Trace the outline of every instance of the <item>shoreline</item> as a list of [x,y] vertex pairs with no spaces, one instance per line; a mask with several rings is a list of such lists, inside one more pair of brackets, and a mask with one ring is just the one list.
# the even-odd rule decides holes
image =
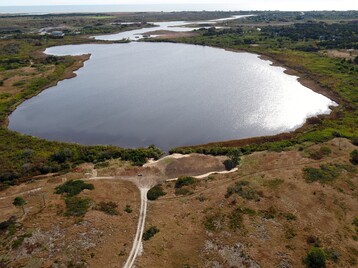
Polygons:
[[[308,75],[287,66],[283,63],[269,55],[263,54],[265,53],[247,50],[226,48],[219,48],[228,51],[239,53],[242,52],[255,54],[262,60],[266,60],[270,61],[272,66],[279,66],[285,68],[284,73],[288,75],[293,75],[298,77],[297,80],[300,84],[309,89],[328,98],[337,103],[337,106],[330,106],[331,112],[328,114],[319,114],[315,116],[307,118],[304,124],[299,127],[291,131],[283,132],[274,135],[264,136],[256,136],[248,138],[219,141],[215,141],[203,144],[197,144],[171,148],[169,151],[175,149],[184,148],[217,147],[235,147],[246,146],[252,144],[262,144],[268,142],[274,142],[292,139],[296,135],[306,130],[311,126],[317,123],[313,122],[326,118],[334,119],[337,118],[337,112],[345,103],[336,93],[319,85],[318,82],[309,77],[304,77]],[[40,94],[43,91],[51,87],[55,86],[60,82],[64,80],[73,78],[77,76],[76,71],[83,67],[85,62],[90,59],[91,54],[83,54],[85,55],[71,56],[77,59],[75,63],[68,69],[60,80],[52,83],[33,95],[16,103],[2,124],[7,130],[11,131],[13,130],[8,129],[9,118],[10,114],[14,112],[17,107],[25,101]],[[95,41],[88,38],[88,42],[81,42],[81,44],[115,44],[119,42],[115,41]],[[35,53],[40,57],[44,57],[46,48],[45,48]],[[183,43],[177,42],[181,44],[197,45],[198,44]],[[210,46],[209,47],[217,48],[219,47]]]
[[[74,78],[77,76],[76,71],[82,68],[87,60],[89,60],[91,56],[90,54],[83,54],[85,55],[74,56],[70,56],[72,57],[76,59],[76,60],[70,68],[65,71],[62,77],[58,80],[51,83],[37,92],[25,98],[14,104],[13,105],[10,110],[6,117],[2,123],[1,126],[5,128],[10,131],[12,131],[12,130],[8,128],[9,122],[9,116],[15,111],[17,107],[27,100],[28,100],[38,95],[47,89],[48,89],[57,85],[61,81],[69,79]],[[42,50],[35,53],[36,56],[36,54],[40,57],[44,57],[46,54],[43,52],[47,49],[46,48]],[[18,132],[22,135],[23,133]]]

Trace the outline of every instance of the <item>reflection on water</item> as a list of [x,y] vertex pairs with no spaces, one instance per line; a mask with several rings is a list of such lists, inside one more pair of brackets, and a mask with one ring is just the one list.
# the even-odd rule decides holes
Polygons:
[[113,144],[125,147],[136,147],[154,144],[165,150],[177,146],[196,144],[264,135],[270,135],[293,129],[304,123],[306,117],[330,112],[328,106],[334,104],[331,100],[304,87],[297,81],[297,77],[286,75],[283,68],[270,66],[270,62],[259,59],[257,55],[246,53],[236,53],[214,48],[180,44],[158,43],[141,43],[135,42],[127,44],[76,45],[49,48],[46,52],[50,54],[61,55],[92,53],[91,59],[78,72],[76,78],[65,80],[20,105],[10,117],[10,129],[37,136],[54,140],[71,141],[87,144]]

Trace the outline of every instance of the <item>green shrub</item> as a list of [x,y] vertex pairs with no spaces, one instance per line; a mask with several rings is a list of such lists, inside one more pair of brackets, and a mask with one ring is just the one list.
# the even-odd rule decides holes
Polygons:
[[297,218],[294,214],[290,213],[285,213],[284,215],[285,219],[289,221],[296,220]]
[[14,226],[16,222],[16,217],[12,216],[9,219],[0,223],[0,231],[2,230],[6,230],[12,226]]
[[243,227],[243,219],[242,212],[240,208],[236,208],[230,213],[228,217],[229,219],[229,228],[233,230],[235,230]]
[[258,200],[258,196],[257,191],[250,187],[248,181],[238,181],[240,182],[236,182],[234,186],[231,186],[227,188],[227,192],[225,196],[227,198],[236,193],[237,194],[243,198],[249,200]]
[[133,210],[130,205],[126,205],[125,209],[123,210],[127,213],[132,213],[133,211]]
[[191,185],[197,183],[197,179],[193,177],[188,176],[186,177],[179,177],[175,184],[175,188],[177,188],[177,189],[182,187],[185,186]]
[[93,184],[86,183],[82,180],[70,180],[72,181],[68,181],[61,185],[57,187],[56,186],[55,193],[57,194],[61,194],[65,193],[67,195],[65,196],[71,197],[77,195],[81,192],[86,189],[91,190],[95,189],[94,188]]
[[161,196],[167,195],[166,194],[163,189],[161,185],[157,185],[155,186],[149,190],[147,194],[147,198],[150,200],[155,200],[159,198]]
[[351,158],[350,160],[352,164],[357,165],[358,163],[358,150],[353,150],[355,151],[352,151],[350,155],[351,157]]
[[294,238],[297,234],[294,230],[295,229],[289,228],[287,228],[285,232],[285,237],[286,239],[290,239]]
[[143,236],[143,240],[146,241],[153,237],[154,235],[160,231],[156,226],[152,226],[154,227],[150,227],[149,229],[144,232]]
[[67,197],[65,200],[66,206],[66,210],[65,215],[68,216],[84,216],[88,210],[90,206],[91,200],[88,198],[82,198],[74,196],[75,197]]
[[308,253],[304,260],[305,265],[309,268],[325,268],[326,266],[326,255],[324,251],[320,248],[316,247],[313,247]]
[[18,237],[17,238],[17,239],[13,241],[12,246],[13,249],[15,249],[21,246],[25,238],[31,237],[32,235],[31,233],[28,233],[21,235]]
[[17,207],[21,207],[25,205],[26,204],[26,200],[25,202],[24,198],[18,196],[17,198],[16,196],[13,202],[13,205]]
[[101,202],[94,208],[97,210],[102,211],[109,215],[118,215],[119,213],[117,209],[118,205],[114,202],[110,201],[108,202]]
[[275,218],[275,217],[277,213],[276,209],[273,207],[271,207],[267,210],[263,210],[259,211],[259,215],[264,218],[267,219],[271,219]]
[[305,180],[308,182],[313,182],[317,181],[321,183],[324,183],[329,182],[333,180],[339,176],[339,173],[336,167],[332,165],[322,165],[321,164],[320,169],[314,168],[305,168],[303,169],[304,175]]

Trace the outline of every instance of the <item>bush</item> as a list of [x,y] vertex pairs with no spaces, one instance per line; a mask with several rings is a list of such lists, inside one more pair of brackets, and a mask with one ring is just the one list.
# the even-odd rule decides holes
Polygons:
[[67,197],[71,197],[77,195],[81,192],[86,189],[91,190],[95,189],[94,188],[93,184],[90,184],[86,183],[82,180],[70,180],[72,181],[68,181],[61,185],[57,187],[56,186],[55,193],[57,194],[61,194],[65,193]]
[[147,198],[150,200],[155,200],[159,198],[161,196],[167,195],[166,194],[163,189],[161,185],[156,185],[156,186],[150,189],[147,194]]
[[358,136],[355,136],[351,138],[351,141],[353,145],[358,146]]
[[258,196],[257,191],[251,188],[248,181],[238,181],[240,182],[236,182],[234,186],[231,186],[227,188],[227,192],[225,196],[227,198],[236,193],[237,194],[243,198],[249,200],[258,200]]
[[358,150],[353,150],[355,151],[352,151],[350,155],[351,157],[351,158],[350,160],[352,164],[357,165],[358,163]]
[[266,219],[272,219],[276,217],[274,216],[278,213],[277,212],[275,208],[271,206],[268,210],[263,210],[259,211],[260,216]]
[[13,240],[12,247],[14,249],[15,249],[21,246],[25,238],[31,237],[32,235],[31,233],[27,233],[27,234],[20,235],[14,242]]
[[229,227],[230,229],[235,230],[243,227],[243,219],[242,212],[240,208],[237,208],[233,210],[228,217],[229,219]]
[[65,213],[66,216],[84,216],[88,210],[90,206],[91,200],[88,198],[71,197],[67,197],[65,200],[67,209]]
[[321,164],[320,169],[314,168],[305,168],[303,169],[304,175],[304,177],[307,182],[313,182],[317,181],[321,183],[325,183],[333,180],[339,176],[339,173],[336,167],[331,165],[322,165]]
[[193,177],[188,176],[186,177],[182,177],[178,178],[178,179],[175,184],[175,188],[180,188],[184,186],[195,184],[197,181],[197,179]]
[[175,195],[189,195],[194,193],[186,188],[180,188],[175,190]]
[[305,259],[304,258],[304,262],[308,268],[325,268],[326,266],[326,255],[324,251],[321,248],[313,247],[308,253]]
[[9,219],[0,223],[0,231],[2,230],[6,230],[11,226],[15,225],[16,221],[16,217],[12,216]]
[[286,220],[291,221],[298,219],[297,218],[294,214],[290,213],[285,213],[284,216]]
[[143,240],[146,241],[153,237],[154,235],[160,231],[156,226],[152,226],[154,227],[150,227],[143,235]]
[[118,215],[119,213],[117,209],[118,205],[114,202],[110,201],[111,202],[101,202],[94,208],[97,210],[102,211],[109,215]]
[[315,160],[319,160],[323,158],[324,156],[328,156],[331,152],[331,149],[328,147],[324,146],[323,145],[320,149],[315,151],[309,152],[309,157]]
[[127,213],[132,213],[133,210],[130,205],[126,205],[125,209],[123,210]]

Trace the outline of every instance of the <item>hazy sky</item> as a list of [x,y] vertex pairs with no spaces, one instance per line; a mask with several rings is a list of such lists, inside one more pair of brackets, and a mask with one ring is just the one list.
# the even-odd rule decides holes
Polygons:
[[113,4],[189,4],[227,4],[234,5],[239,9],[246,10],[244,9],[287,10],[358,10],[358,0],[229,0],[225,1],[215,0],[0,0],[0,6],[27,5],[70,5]]

